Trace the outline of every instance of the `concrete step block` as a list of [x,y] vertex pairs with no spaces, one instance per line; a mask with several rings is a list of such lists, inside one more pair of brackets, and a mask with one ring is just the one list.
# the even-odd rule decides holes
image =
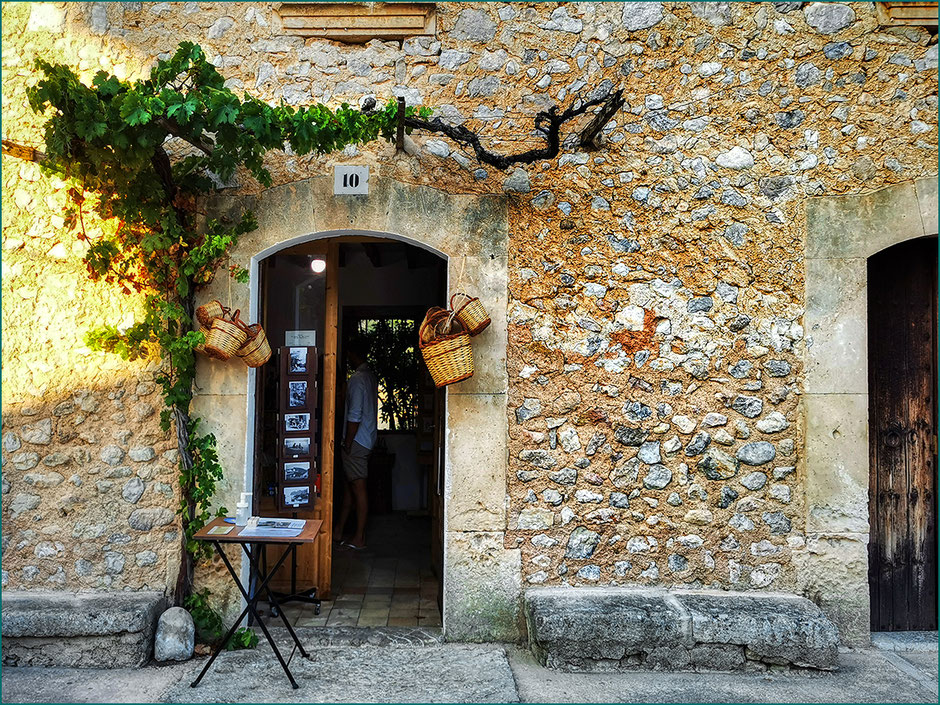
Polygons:
[[799,596],[780,593],[760,593],[632,587],[603,587],[581,588],[542,587],[525,591],[525,613],[530,649],[543,666],[570,671],[612,671],[630,669],[673,670],[757,670],[785,666],[832,670],[838,668],[838,629],[812,602]]

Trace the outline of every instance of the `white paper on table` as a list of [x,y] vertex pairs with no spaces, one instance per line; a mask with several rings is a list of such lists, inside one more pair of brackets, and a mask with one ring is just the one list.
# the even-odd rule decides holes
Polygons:
[[256,523],[258,527],[266,528],[287,529],[303,529],[305,525],[305,519],[267,518],[258,517]]
[[290,538],[299,536],[302,532],[302,529],[287,529],[260,527],[250,527],[246,526],[237,535],[242,536],[280,538]]
[[305,526],[305,520],[299,519],[273,518],[251,517],[245,527],[239,532],[238,536],[247,536],[289,538],[298,536],[303,530]]

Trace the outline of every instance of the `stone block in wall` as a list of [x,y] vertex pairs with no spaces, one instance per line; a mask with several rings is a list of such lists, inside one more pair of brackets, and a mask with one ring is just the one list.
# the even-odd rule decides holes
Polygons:
[[791,594],[712,591],[669,591],[659,588],[614,588],[602,587],[578,589],[549,587],[528,590],[525,595],[525,612],[530,650],[544,666],[571,671],[606,671],[632,669],[669,670],[728,670],[759,669],[777,665],[833,670],[838,666],[839,631],[815,604],[804,598]]
[[447,641],[462,642],[515,642],[520,640],[522,623],[521,606],[521,559],[519,550],[505,550],[503,532],[462,531],[448,531],[446,535],[444,602],[444,636]]
[[164,594],[157,592],[66,593],[60,592],[5,591],[2,596],[2,661],[4,666],[36,666],[94,668],[136,667],[144,664],[150,659],[157,619],[166,606]]

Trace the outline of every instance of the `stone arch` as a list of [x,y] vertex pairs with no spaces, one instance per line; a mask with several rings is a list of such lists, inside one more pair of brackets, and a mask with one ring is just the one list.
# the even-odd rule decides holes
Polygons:
[[868,194],[808,199],[806,210],[806,334],[804,391],[805,429],[806,550],[800,561],[800,581],[803,592],[816,600],[839,626],[844,644],[861,645],[869,643],[868,520],[869,451],[868,444],[867,265],[868,257],[897,243],[937,234],[937,178],[890,186]]
[[[201,293],[199,303],[216,298],[248,312],[252,320],[257,316],[257,273],[260,260],[278,250],[313,239],[354,234],[367,234],[399,240],[430,250],[447,260],[448,292],[466,290],[481,298],[493,321],[486,333],[474,339],[474,377],[448,389],[446,406],[444,630],[451,640],[517,640],[521,618],[520,552],[502,548],[507,521],[505,500],[508,459],[507,394],[508,210],[505,196],[451,195],[428,187],[410,186],[373,175],[368,196],[333,196],[332,178],[320,177],[271,188],[256,196],[218,196],[207,209],[215,218],[247,208],[255,213],[260,227],[242,238],[232,255],[233,262],[249,269],[252,277],[249,287],[231,285],[222,275]],[[217,496],[218,502],[233,507],[250,476],[251,441],[247,423],[253,413],[253,372],[237,362],[198,361],[195,409],[219,439],[219,453],[227,473]]]

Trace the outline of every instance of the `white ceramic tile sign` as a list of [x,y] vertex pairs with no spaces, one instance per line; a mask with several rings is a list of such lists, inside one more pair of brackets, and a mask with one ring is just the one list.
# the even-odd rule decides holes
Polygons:
[[369,192],[369,166],[338,165],[334,167],[334,195],[367,195]]

